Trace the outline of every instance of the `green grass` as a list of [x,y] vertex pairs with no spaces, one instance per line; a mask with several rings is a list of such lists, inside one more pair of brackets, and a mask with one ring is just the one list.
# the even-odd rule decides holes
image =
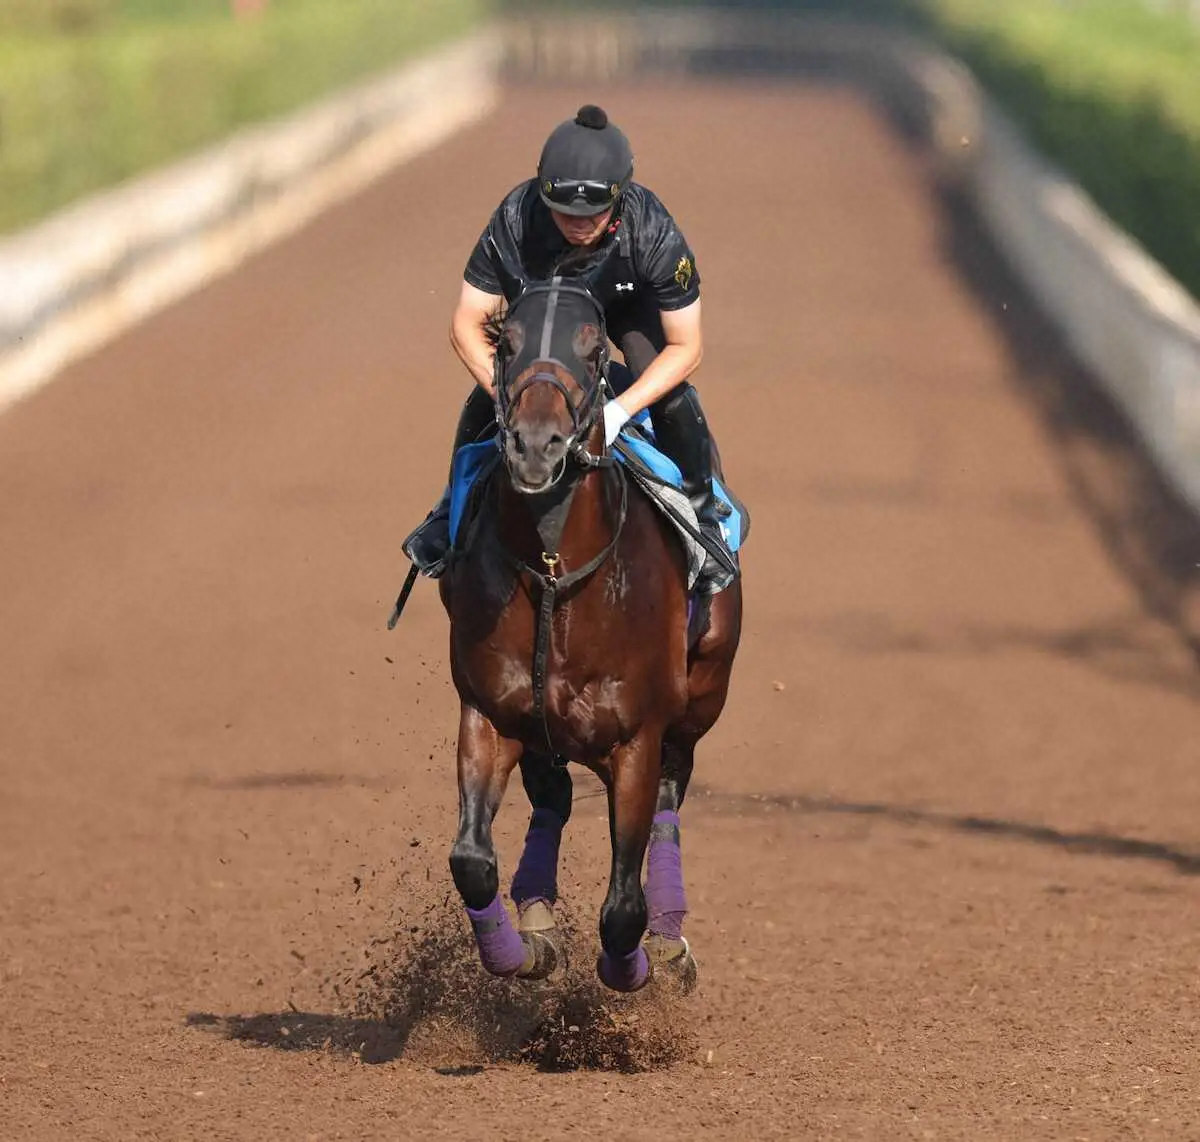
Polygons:
[[0,233],[21,227],[93,190],[109,186],[208,144],[247,124],[285,113],[464,31],[488,12],[487,0],[275,0],[260,18],[234,20],[227,0],[0,0]]

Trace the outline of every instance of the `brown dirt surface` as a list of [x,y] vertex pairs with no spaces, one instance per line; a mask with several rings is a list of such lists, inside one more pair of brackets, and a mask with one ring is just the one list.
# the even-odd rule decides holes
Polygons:
[[[701,749],[696,786],[684,810],[684,854],[701,987],[692,997],[603,995],[590,975],[608,854],[603,797],[585,773],[564,847],[562,884],[575,931],[568,979],[535,988],[489,981],[474,963],[445,862],[457,816],[445,620],[430,584],[420,584],[397,632],[383,626],[404,570],[398,542],[436,495],[465,381],[444,333],[466,255],[496,200],[528,171],[545,131],[595,91],[514,89],[497,114],[91,358],[0,419],[0,998],[0,1139],[501,1138],[1183,1139],[1200,1137],[1196,904],[1200,846],[1194,524],[1162,488],[1113,413],[1072,369],[972,226],[934,193],[923,160],[856,96],[835,86],[707,80],[607,92],[605,103],[637,144],[640,177],[670,204],[697,250],[704,278],[708,355],[698,380],[732,480],[755,514],[745,563],[747,627],[727,714]],[[503,877],[511,876],[527,812],[515,786],[498,823]]]

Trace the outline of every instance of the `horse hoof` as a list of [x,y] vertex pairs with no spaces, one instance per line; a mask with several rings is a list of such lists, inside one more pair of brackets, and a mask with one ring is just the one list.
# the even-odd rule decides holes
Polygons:
[[521,932],[521,938],[527,953],[525,962],[517,973],[518,978],[535,981],[546,979],[555,971],[561,960],[565,962],[565,958],[560,952],[557,933],[551,930],[547,931]]
[[675,938],[652,933],[646,937],[644,943],[656,980],[667,983],[684,995],[692,993],[698,982],[698,965],[686,939],[682,937]]
[[556,924],[551,906],[544,899],[536,899],[519,907],[518,929],[521,933],[550,932],[556,930]]

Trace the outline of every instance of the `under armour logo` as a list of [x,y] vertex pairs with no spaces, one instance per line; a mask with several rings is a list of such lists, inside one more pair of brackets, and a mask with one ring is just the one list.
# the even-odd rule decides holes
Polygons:
[[633,291],[635,287],[635,283],[631,282],[626,282],[624,283],[616,283],[614,288],[618,292],[629,291]]

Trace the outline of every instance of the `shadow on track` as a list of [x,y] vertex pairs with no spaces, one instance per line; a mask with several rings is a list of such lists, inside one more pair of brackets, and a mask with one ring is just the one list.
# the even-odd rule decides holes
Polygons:
[[317,787],[332,787],[384,788],[384,783],[380,779],[340,773],[313,771],[287,771],[275,773],[250,773],[232,777],[221,778],[200,774],[194,775],[186,780],[189,785],[219,791],[246,791],[292,789],[307,789]]
[[927,655],[979,659],[999,655],[1011,650],[1027,650],[1076,663],[1104,677],[1194,698],[1200,698],[1200,674],[1177,654],[1165,659],[1161,643],[1147,631],[1144,615],[1136,610],[1112,615],[1091,623],[1055,630],[1012,623],[958,624],[946,629],[900,623],[888,614],[856,609],[806,624],[811,634],[835,641],[841,650],[864,656],[891,654]]
[[450,1075],[476,1074],[485,1064],[522,1063],[549,1072],[592,1070],[632,1073],[659,1070],[694,1057],[698,1046],[687,1005],[665,980],[627,997],[602,988],[593,969],[597,949],[580,939],[560,903],[559,913],[569,953],[568,967],[542,983],[493,979],[478,966],[474,943],[458,910],[445,905],[428,910],[420,924],[400,925],[393,936],[377,943],[378,952],[364,970],[328,982],[339,1005],[352,1009],[345,1013],[283,1012],[246,1015],[189,1014],[185,1025],[232,1040],[284,1051],[323,1051],[375,1064],[404,1060]]
[[1099,832],[1069,832],[1034,823],[969,814],[957,814],[881,802],[853,801],[803,795],[763,794],[731,794],[695,786],[693,808],[719,813],[729,811],[742,815],[759,814],[776,810],[815,815],[835,815],[882,819],[903,825],[1017,840],[1060,848],[1066,851],[1079,854],[1155,861],[1173,866],[1177,872],[1189,876],[1200,875],[1200,855],[1165,843],[1130,838]]
[[299,1011],[250,1015],[219,1015],[208,1013],[191,1013],[186,1018],[186,1026],[215,1032],[228,1039],[286,1051],[323,1051],[352,1055],[369,1064],[386,1063],[402,1057],[407,1037],[403,1030],[379,1021],[339,1015]]

